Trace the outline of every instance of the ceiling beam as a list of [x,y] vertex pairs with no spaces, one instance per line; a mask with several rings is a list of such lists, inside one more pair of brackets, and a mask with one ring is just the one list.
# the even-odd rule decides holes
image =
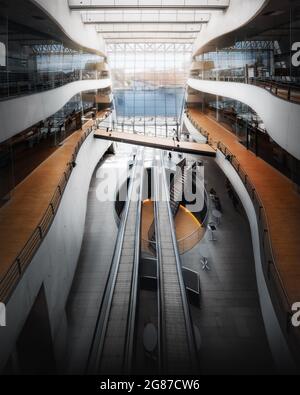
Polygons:
[[172,32],[183,33],[190,32],[188,33],[197,32],[201,31],[202,24],[172,24],[168,23],[154,24],[140,24],[120,23],[115,24],[96,24],[96,31],[103,34],[113,32],[125,33],[130,32]]
[[138,32],[130,33],[132,32],[128,32],[126,33],[108,33],[103,35],[103,37],[106,41],[109,39],[142,39],[146,40],[154,38],[165,39],[165,38],[170,39],[174,38],[175,39],[189,39],[194,40],[197,36],[193,33],[183,33],[185,34],[175,32],[171,33],[165,32],[167,33],[161,32],[152,32],[154,33],[148,32]]
[[[170,39],[164,38],[166,39],[158,38],[149,38],[148,37],[147,42],[152,43],[176,43],[189,44],[193,45],[194,41],[194,39],[186,39],[180,38],[182,39],[168,38]],[[107,44],[120,43],[144,43],[146,39],[136,39],[138,38],[132,39],[119,38],[117,39],[111,38],[105,40]]]
[[191,8],[195,9],[212,10],[223,10],[229,7],[230,0],[178,0],[174,1],[170,0],[69,0],[69,7],[73,10],[81,10],[90,9],[96,10],[108,8],[142,8],[146,9],[159,8],[181,8],[186,9]]
[[177,9],[167,10],[160,10],[156,9],[150,11],[138,9],[128,10],[121,9],[119,10],[110,10],[90,12],[82,12],[82,21],[87,24],[122,23],[183,23],[187,24],[192,23],[207,23],[210,19],[210,13],[205,13],[195,10],[185,10],[181,11]]

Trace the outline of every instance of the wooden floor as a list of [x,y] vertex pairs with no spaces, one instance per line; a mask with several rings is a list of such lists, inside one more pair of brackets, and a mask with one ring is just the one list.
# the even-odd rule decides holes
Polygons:
[[41,164],[26,178],[13,191],[11,200],[4,205],[0,209],[0,280],[7,271],[22,249],[41,220],[49,204],[57,186],[66,168],[67,164],[71,160],[75,147],[86,129],[91,126],[93,121],[86,123],[82,130],[74,132],[70,137],[66,139],[62,147],[58,149]]
[[[285,287],[291,302],[298,302],[300,298],[300,197],[291,181],[275,169],[249,151],[238,142],[235,136],[213,120],[195,110],[190,110],[192,117],[202,126],[206,129],[215,140],[223,142],[236,156],[254,184],[267,212],[270,233],[276,262]],[[65,168],[70,159],[75,147],[83,132],[81,130],[76,132],[66,140],[65,144],[53,154],[22,182],[17,186],[10,201],[0,209],[0,238],[1,242],[0,255],[0,279],[5,273],[24,246],[41,219],[50,201]],[[134,138],[136,145],[138,135],[129,135]],[[181,147],[185,144],[193,143],[180,143]],[[194,144],[196,149],[199,144]],[[213,149],[209,152],[213,154]]]
[[182,141],[174,143],[171,139],[155,137],[150,137],[142,135],[130,133],[116,132],[107,132],[102,130],[98,130],[94,135],[95,138],[103,139],[136,145],[139,145],[167,150],[201,155],[214,156],[216,155],[216,151],[211,147],[207,144],[203,144],[190,142],[182,142]]
[[249,176],[259,195],[266,210],[269,226],[270,235],[274,254],[277,267],[279,271],[285,288],[291,303],[300,301],[300,197],[296,190],[295,186],[290,180],[264,161],[256,156],[239,143],[235,136],[218,123],[197,110],[191,109],[190,114],[195,121],[202,127],[209,132],[211,137],[217,141],[222,141],[237,158],[241,165]]

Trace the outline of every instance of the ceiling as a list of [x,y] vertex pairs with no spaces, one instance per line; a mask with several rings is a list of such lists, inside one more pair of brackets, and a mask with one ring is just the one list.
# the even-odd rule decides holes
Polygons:
[[96,30],[101,34],[107,43],[116,42],[157,42],[162,41],[185,42],[189,42],[193,43],[200,31],[203,24],[208,23],[213,12],[223,13],[229,5],[230,0],[69,0],[69,7],[75,12],[81,12],[83,23],[95,25]]
[[291,42],[299,41],[300,34],[300,0],[270,0],[261,13],[248,23],[239,29],[222,36],[218,37],[210,42],[197,53],[197,55],[204,52],[215,51],[222,48],[229,47],[239,41],[253,41],[257,42],[278,41],[280,45],[281,50],[290,56],[291,46]]
[[10,46],[22,45],[23,47],[27,45],[32,46],[36,46],[36,49],[49,44],[53,45],[51,50],[55,50],[55,46],[63,43],[66,48],[77,51],[81,49],[90,52],[90,48],[82,48],[72,41],[56,23],[43,12],[41,8],[38,7],[30,1],[26,0],[0,0],[0,41],[5,42],[9,39]]

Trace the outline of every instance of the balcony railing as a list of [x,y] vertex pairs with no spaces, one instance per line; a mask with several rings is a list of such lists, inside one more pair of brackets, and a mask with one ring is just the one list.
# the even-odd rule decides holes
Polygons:
[[236,157],[221,141],[216,141],[212,139],[209,133],[205,130],[187,113],[188,117],[198,131],[207,138],[207,143],[222,152],[226,158],[231,164],[239,176],[245,187],[252,201],[256,214],[258,226],[261,251],[261,259],[264,275],[272,301],[279,323],[296,361],[300,362],[299,354],[300,346],[300,334],[299,330],[291,325],[292,310],[291,312],[292,303],[286,291],[276,263],[276,258],[273,251],[267,215],[261,199],[255,187],[247,173],[243,168]]
[[40,222],[19,254],[12,264],[7,272],[0,280],[0,302],[7,303],[9,299],[35,254],[45,238],[55,217],[61,201],[64,192],[73,169],[73,165],[75,162],[79,151],[83,143],[93,130],[95,122],[91,121],[86,124],[84,132],[74,149],[74,151],[66,168],[56,188],[53,196]]
[[271,79],[251,78],[247,78],[244,76],[230,76],[210,77],[206,78],[198,75],[192,75],[191,78],[202,80],[213,81],[228,82],[243,83],[257,86],[263,88],[267,90],[272,94],[282,99],[298,104],[300,104],[300,85],[296,83],[293,83],[278,81]]
[[69,73],[59,72],[42,72],[34,73],[14,72],[0,71],[0,100],[6,100],[25,95],[43,92],[49,90],[57,88],[73,82],[85,80],[100,80],[109,78],[109,74],[107,72],[103,72],[92,70],[75,70]]

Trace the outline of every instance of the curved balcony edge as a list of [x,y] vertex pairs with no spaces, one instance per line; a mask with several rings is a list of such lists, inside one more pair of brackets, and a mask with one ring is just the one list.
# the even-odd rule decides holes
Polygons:
[[61,325],[66,322],[66,313],[65,309],[75,272],[83,238],[85,221],[87,209],[87,199],[91,179],[97,164],[109,147],[111,143],[94,139],[93,134],[87,132],[75,149],[77,167],[68,171],[66,180],[66,173],[62,173],[62,184],[60,188],[56,188],[54,196],[55,200],[49,206],[41,223],[46,224],[42,239],[39,237],[27,245],[31,250],[22,255],[26,262],[22,262],[20,271],[13,270],[8,279],[9,283],[0,290],[9,295],[6,300],[7,313],[11,320],[11,325],[0,332],[0,372],[3,370],[20,334],[21,329],[26,321],[35,302],[41,287],[44,286],[46,295],[52,332],[52,338],[55,356],[57,361],[64,361],[65,355],[66,332],[61,330]]
[[81,14],[70,10],[68,0],[29,0],[45,12],[73,42],[86,49],[102,56],[106,56],[106,48],[103,38],[96,30],[93,26],[85,25],[81,18]]
[[297,363],[291,350],[291,346],[287,337],[288,331],[283,329],[285,323],[285,316],[280,317],[274,303],[274,298],[272,298],[265,274],[265,270],[263,262],[263,258],[264,254],[262,244],[260,240],[259,220],[254,203],[245,185],[236,171],[230,162],[222,152],[218,150],[216,161],[219,166],[222,170],[233,186],[239,197],[242,203],[249,221],[252,239],[256,276],[259,296],[261,309],[269,345],[276,365],[281,372],[296,372]]
[[183,124],[187,130],[190,135],[192,135],[193,138],[196,142],[205,144],[207,142],[207,138],[201,135],[199,135],[199,131],[198,130],[193,124],[186,114],[185,112],[183,115]]
[[99,89],[103,89],[111,86],[111,79],[103,79],[101,80],[88,80],[73,82],[55,89],[47,91],[0,102],[0,111],[1,127],[0,142],[5,141],[21,131],[26,129],[40,121],[49,117],[61,109],[72,97],[81,92]]
[[207,25],[202,27],[194,46],[194,56],[199,55],[204,50],[207,45],[211,43],[216,39],[234,31],[249,23],[253,18],[257,16],[260,12],[269,2],[269,0],[231,0],[227,11],[212,14],[211,18]]
[[242,83],[211,81],[198,80],[194,79],[189,79],[187,84],[193,89],[214,95],[228,97],[232,99],[237,100],[249,106],[257,113],[264,123],[267,131],[271,138],[284,149],[298,160],[300,159],[299,131],[300,117],[299,105],[294,103],[289,102],[273,95],[265,89],[255,86]]

